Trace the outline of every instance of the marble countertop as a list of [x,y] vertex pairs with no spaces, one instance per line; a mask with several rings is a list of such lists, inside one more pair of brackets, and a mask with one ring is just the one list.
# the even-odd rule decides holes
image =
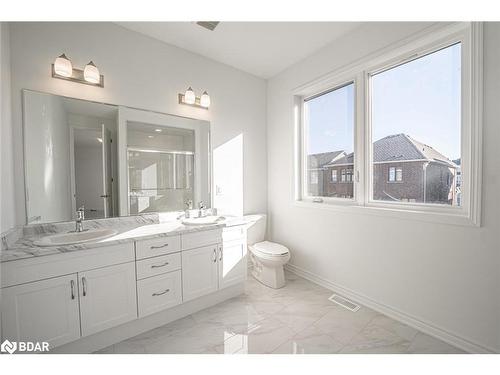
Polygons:
[[140,240],[171,236],[214,229],[247,224],[253,220],[242,217],[227,217],[215,224],[190,226],[183,225],[181,220],[169,220],[163,221],[158,219],[158,215],[144,215],[132,217],[118,218],[84,221],[84,229],[112,228],[118,231],[117,234],[98,241],[69,245],[45,247],[37,246],[33,243],[45,236],[57,233],[68,232],[74,228],[74,222],[51,224],[43,224],[25,228],[23,236],[7,248],[2,250],[0,257],[0,263],[29,258],[84,250]]

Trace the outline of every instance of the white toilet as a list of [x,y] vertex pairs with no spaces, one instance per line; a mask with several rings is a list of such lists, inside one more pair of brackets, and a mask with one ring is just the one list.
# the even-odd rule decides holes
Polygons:
[[277,289],[285,286],[284,266],[290,259],[290,253],[288,248],[282,245],[268,241],[264,241],[266,231],[267,215],[251,215],[245,217],[251,222],[248,226],[247,233],[248,248],[250,252],[250,258],[253,264],[252,273],[253,277],[266,286]]

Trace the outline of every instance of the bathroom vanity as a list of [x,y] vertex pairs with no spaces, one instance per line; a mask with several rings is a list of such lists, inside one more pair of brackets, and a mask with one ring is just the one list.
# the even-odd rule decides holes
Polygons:
[[3,251],[1,267],[2,319],[2,340],[21,341],[48,341],[52,352],[90,352],[162,325],[243,293],[247,267],[246,223],[243,219],[227,220],[210,225],[188,226],[179,221],[156,222],[158,215],[143,216],[98,220],[86,222],[87,227],[111,227],[117,230],[117,235],[91,243],[53,247],[39,247],[33,244],[47,234],[43,231],[66,231],[67,225],[48,225],[32,228],[10,248]]

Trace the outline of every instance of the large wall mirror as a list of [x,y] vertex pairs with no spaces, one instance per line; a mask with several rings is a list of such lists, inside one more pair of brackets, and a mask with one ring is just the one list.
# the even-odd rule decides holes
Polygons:
[[27,224],[67,221],[75,219],[77,209],[84,206],[85,218],[92,219],[183,210],[188,202],[197,203],[201,201],[211,208],[211,155],[209,122],[120,106],[93,102],[27,90],[23,90],[24,152]]

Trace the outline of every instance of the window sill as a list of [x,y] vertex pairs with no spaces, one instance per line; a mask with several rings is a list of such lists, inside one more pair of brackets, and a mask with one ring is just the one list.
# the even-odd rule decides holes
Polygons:
[[307,200],[294,200],[294,206],[303,208],[320,209],[351,214],[372,215],[392,218],[404,220],[409,220],[450,225],[473,227],[480,227],[480,223],[465,215],[460,213],[441,213],[433,211],[420,211],[416,210],[387,207],[383,207],[371,205],[360,205],[354,201],[340,202],[327,202],[317,203]]

